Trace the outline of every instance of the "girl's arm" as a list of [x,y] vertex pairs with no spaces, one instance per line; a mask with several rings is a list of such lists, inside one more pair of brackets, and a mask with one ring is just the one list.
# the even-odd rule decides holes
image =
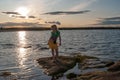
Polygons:
[[59,35],[59,44],[61,47],[61,35]]

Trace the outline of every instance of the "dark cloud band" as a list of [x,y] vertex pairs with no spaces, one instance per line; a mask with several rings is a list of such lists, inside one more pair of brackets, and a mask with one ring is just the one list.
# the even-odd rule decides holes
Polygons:
[[41,24],[37,23],[25,22],[18,23],[16,22],[4,22],[6,23],[1,23],[0,25],[5,26],[30,26],[39,25]]
[[29,18],[37,18],[34,16],[29,16]]
[[21,15],[17,12],[3,12],[1,13],[8,14]]
[[86,10],[82,11],[61,11],[51,12],[45,13],[43,14],[50,15],[72,15],[79,14],[83,14],[91,11],[89,10]]
[[116,20],[120,20],[120,17],[113,17],[109,18],[103,18],[103,20],[113,20],[111,21]]
[[95,25],[120,25],[120,17],[111,17],[109,18],[100,18],[99,23]]
[[47,22],[47,21],[44,23],[49,24],[54,24],[61,25],[61,22],[57,21],[55,21],[49,22],[51,21]]

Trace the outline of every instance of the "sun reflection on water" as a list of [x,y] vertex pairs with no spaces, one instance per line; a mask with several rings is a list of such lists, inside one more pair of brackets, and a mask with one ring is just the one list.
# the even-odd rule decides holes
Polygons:
[[26,37],[25,39],[26,35],[26,32],[25,31],[21,31],[19,32],[18,33],[19,41],[20,45],[25,45],[26,43]]
[[18,34],[18,39],[20,47],[18,49],[18,56],[20,67],[25,68],[24,62],[26,61],[27,57],[26,58],[27,50],[24,48],[27,42],[26,39],[26,32],[24,31],[19,31]]

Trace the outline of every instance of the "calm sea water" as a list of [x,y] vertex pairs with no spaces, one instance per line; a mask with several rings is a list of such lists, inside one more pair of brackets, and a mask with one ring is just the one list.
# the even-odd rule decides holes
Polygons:
[[[48,38],[49,40],[50,35],[50,31],[18,31],[14,32],[0,32],[0,73],[5,71],[9,71],[14,73],[18,79],[23,80],[50,80],[52,76],[48,76],[43,73],[43,71],[36,62],[35,60],[41,57],[51,56],[50,51],[48,48],[47,43]],[[120,59],[120,30],[63,30],[61,31],[62,41],[62,45],[60,48],[60,55],[74,55],[74,53],[80,53],[82,54],[96,56],[104,60],[113,60],[115,61]],[[0,80],[4,80],[4,78],[0,76]]]

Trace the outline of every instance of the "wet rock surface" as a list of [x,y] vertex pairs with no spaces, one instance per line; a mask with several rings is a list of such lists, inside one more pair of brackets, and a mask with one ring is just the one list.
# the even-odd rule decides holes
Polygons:
[[85,73],[80,75],[79,77],[75,78],[75,80],[120,80],[120,61],[116,62],[115,63],[113,62],[105,62],[105,65],[101,66],[104,68],[104,67],[109,68],[105,71],[96,71],[98,70],[94,71]]
[[94,71],[96,72],[91,72],[84,74],[83,74],[75,79],[76,80],[120,80],[120,71],[116,72],[109,72],[105,71],[107,72],[103,71]]
[[[81,74],[72,73],[68,73],[66,76],[67,79],[70,80],[120,80],[120,61],[116,62],[110,61],[105,62],[107,61],[102,61],[99,59],[95,57],[88,56],[82,55],[78,55],[73,57],[67,56],[60,56],[57,61],[58,62],[53,62],[52,57],[42,58],[37,59],[38,62],[40,66],[44,69],[45,73],[47,73],[49,75],[56,75],[60,73],[63,73],[69,70],[75,66],[77,62],[78,65],[78,68],[82,70],[82,72],[79,73]],[[85,70],[90,70],[92,71],[85,72],[83,71]],[[55,79],[57,80],[59,78]],[[106,70],[103,70],[104,69]]]
[[117,62],[109,67],[108,70],[109,71],[120,71],[120,61]]
[[[0,73],[0,77],[4,78],[2,80],[17,80],[16,76],[14,75],[14,73],[8,71],[5,71]],[[1,80],[1,79],[0,80]]]
[[37,60],[39,64],[44,70],[45,73],[49,75],[54,75],[65,72],[66,71],[75,66],[76,62],[75,64],[75,61],[73,57],[64,56],[60,56],[55,62],[54,60],[53,62],[52,57],[42,58],[37,59]]

